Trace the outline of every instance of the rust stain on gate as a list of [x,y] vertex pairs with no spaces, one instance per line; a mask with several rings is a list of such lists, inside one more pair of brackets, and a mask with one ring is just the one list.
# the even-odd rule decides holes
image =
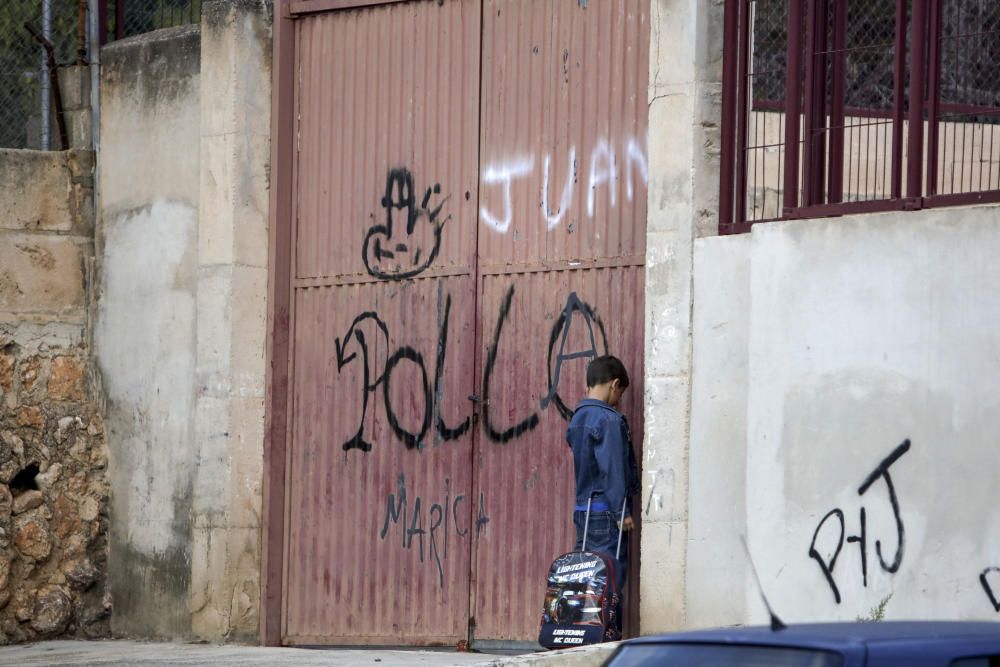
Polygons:
[[[610,352],[623,358],[634,380],[623,404],[637,445],[641,443],[643,315],[647,158],[648,1],[610,0],[583,7],[575,0],[463,0],[359,3],[367,6],[341,10],[349,3],[312,0],[276,4],[276,71],[294,75],[294,100],[279,99],[277,166],[293,169],[290,197],[276,194],[275,217],[292,228],[290,237],[276,231],[273,267],[287,266],[287,297],[277,277],[272,284],[272,380],[269,408],[269,505],[265,632],[270,641],[297,644],[453,644],[462,639],[532,641],[537,635],[547,563],[572,546],[572,461],[563,436],[569,414],[583,393],[588,356]],[[637,608],[637,568],[632,568],[631,608]]]

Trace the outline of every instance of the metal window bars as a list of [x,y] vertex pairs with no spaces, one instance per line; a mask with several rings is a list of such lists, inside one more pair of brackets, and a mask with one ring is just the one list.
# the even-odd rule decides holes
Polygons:
[[1000,4],[992,0],[726,0],[720,218],[720,233],[742,232],[761,221],[1000,200]]

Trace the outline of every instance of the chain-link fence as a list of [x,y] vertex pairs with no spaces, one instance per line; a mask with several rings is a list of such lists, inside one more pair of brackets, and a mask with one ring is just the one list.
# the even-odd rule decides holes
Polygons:
[[[66,149],[64,110],[57,80],[57,70],[70,65],[83,65],[87,63],[90,10],[93,6],[88,0],[0,0],[0,148]],[[200,22],[202,0],[97,0],[96,6],[99,13],[100,38],[106,42],[163,28]],[[72,90],[76,104],[80,105],[84,92],[79,85]]]
[[[940,0],[941,38],[953,47],[944,50],[940,70],[942,100],[975,98],[977,103],[995,104],[1000,98],[1000,4],[992,0]],[[893,62],[895,54],[897,0],[850,0],[845,3],[845,42],[842,49],[846,54],[845,101],[846,107],[860,110],[883,110],[891,108],[894,93]],[[754,80],[753,98],[756,105],[767,109],[784,100],[786,68],[788,0],[754,0],[752,49]],[[836,11],[830,11],[827,41],[829,53],[834,54],[833,36]],[[911,3],[905,3],[908,41]],[[908,59],[904,68],[904,77],[908,72]]]
[[[110,26],[109,39],[121,38],[143,33],[162,28],[196,23],[200,20],[202,0],[109,0],[108,18]],[[113,4],[114,10],[109,9]]]
[[81,25],[80,0],[4,0],[0,5],[0,147],[25,148],[60,148],[58,138],[53,142],[51,123],[41,123],[45,112],[50,117],[55,113],[48,55],[39,38],[47,40],[52,45],[52,59],[59,64],[71,64],[85,58],[86,12]]

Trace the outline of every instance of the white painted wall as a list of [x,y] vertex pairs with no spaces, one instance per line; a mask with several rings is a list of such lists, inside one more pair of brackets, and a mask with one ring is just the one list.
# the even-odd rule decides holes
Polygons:
[[[742,549],[732,535],[745,519],[749,544],[771,602],[786,622],[864,617],[889,594],[886,618],[997,618],[998,613],[979,578],[987,568],[1000,566],[1000,513],[991,494],[997,461],[995,427],[1000,417],[1000,305],[994,289],[1000,282],[1000,207],[976,207],[758,225],[750,236],[718,238],[695,245],[695,298],[690,517],[687,583],[690,626],[766,621],[766,614],[746,573],[736,576]],[[842,600],[838,604],[818,562],[809,556],[813,535],[824,516],[837,507],[845,514],[844,544],[831,574]],[[888,572],[880,563],[879,551],[891,566],[900,541],[885,479],[879,476],[863,495],[858,489],[876,466],[907,438],[913,444],[889,467],[905,534],[898,572]],[[824,524],[815,544],[820,559],[830,562],[841,538],[836,515]],[[738,441],[745,420],[745,497],[740,504],[726,478],[735,480],[743,463]],[[863,581],[859,543],[845,540],[860,533],[860,509],[865,508],[867,584]],[[747,335],[726,333],[724,324],[748,322]],[[1000,571],[986,577],[1000,596]],[[747,290],[737,287],[749,264]],[[724,588],[731,589],[731,602],[718,601]],[[745,418],[736,391],[744,386]],[[717,550],[705,546],[714,531]]]
[[689,532],[686,576],[698,585],[692,587],[687,600],[687,626],[696,627],[739,624],[747,614],[742,593],[748,572],[741,539],[747,533],[745,505],[749,317],[750,313],[750,235],[698,239],[694,246],[694,276],[695,296],[692,327],[693,359],[689,469]]

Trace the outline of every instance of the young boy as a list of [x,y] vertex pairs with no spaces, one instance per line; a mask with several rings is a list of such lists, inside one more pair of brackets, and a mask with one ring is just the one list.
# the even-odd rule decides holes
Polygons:
[[586,369],[587,397],[580,402],[569,423],[566,438],[573,452],[576,486],[574,521],[576,528],[576,550],[582,545],[588,500],[592,503],[587,535],[587,549],[607,553],[615,565],[620,591],[624,588],[627,560],[627,537],[623,535],[620,556],[615,560],[620,525],[625,532],[633,527],[629,504],[624,501],[639,491],[639,480],[629,431],[624,416],[616,410],[624,391],[629,385],[628,374],[621,361],[613,356],[601,356],[592,360]]

